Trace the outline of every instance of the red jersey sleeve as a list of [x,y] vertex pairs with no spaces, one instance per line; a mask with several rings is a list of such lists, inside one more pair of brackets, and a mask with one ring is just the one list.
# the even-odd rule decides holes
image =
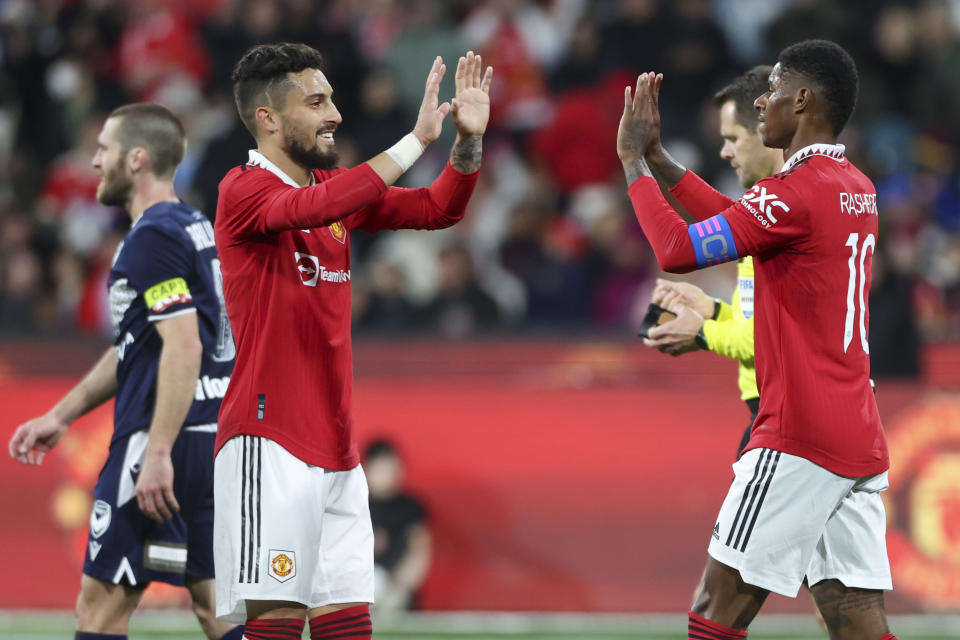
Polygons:
[[687,224],[664,198],[655,179],[651,177],[640,177],[629,186],[628,193],[634,208],[637,219],[653,249],[661,269],[668,272],[683,273],[698,268],[697,257],[692,246]]
[[789,245],[808,235],[810,215],[804,200],[784,179],[775,176],[760,181],[722,214],[732,229],[739,255],[760,255],[774,249]]
[[705,220],[732,205],[735,201],[715,189],[692,171],[687,170],[680,181],[669,191],[695,219],[699,221]]
[[372,232],[385,229],[439,229],[451,226],[463,218],[467,204],[477,182],[479,171],[465,174],[454,169],[448,162],[439,176],[429,187],[413,189],[389,187],[383,197],[366,207],[358,214],[344,220],[344,224],[350,229],[359,229]]
[[271,234],[293,229],[306,229],[327,226],[358,211],[380,198],[386,190],[386,185],[368,164],[364,163],[356,167],[337,173],[327,180],[308,187],[296,188],[285,183],[268,170],[246,165],[231,172],[220,184],[220,197],[218,203],[218,224],[235,239]]

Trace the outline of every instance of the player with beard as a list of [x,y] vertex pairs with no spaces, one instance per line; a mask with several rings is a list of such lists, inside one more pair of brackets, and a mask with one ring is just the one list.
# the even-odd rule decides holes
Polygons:
[[177,198],[172,179],[187,146],[182,125],[170,111],[156,104],[132,104],[114,110],[104,123],[92,164],[101,176],[96,196],[103,205],[123,207],[133,222],[116,254],[109,278],[109,298],[116,339],[84,378],[47,413],[18,427],[9,444],[10,454],[22,463],[39,465],[76,419],[115,396],[114,427],[109,453],[96,485],[77,611],[77,640],[120,640],[126,637],[129,620],[148,583],[154,580],[187,587],[196,615],[207,638],[237,640],[244,632],[215,618],[213,547],[213,453],[218,409],[233,366],[235,349],[224,306],[213,230],[206,217]]
[[741,639],[771,590],[794,598],[803,583],[809,584],[832,640],[890,640],[882,593],[892,588],[885,538],[886,516],[880,494],[887,488],[888,451],[869,376],[868,299],[878,222],[875,190],[870,180],[847,160],[837,138],[854,110],[858,84],[857,68],[848,53],[833,42],[810,39],[783,49],[770,75],[767,90],[755,100],[763,143],[788,157],[780,173],[760,181],[736,202],[691,177],[687,187],[718,204],[689,227],[665,201],[645,158],[660,146],[658,97],[663,75],[647,73],[638,77],[635,95],[627,86],[617,144],[636,215],[664,270],[683,273],[752,254],[756,271],[756,366],[761,405],[746,450],[734,466],[735,478],[722,505],[708,547],[709,556],[697,598],[689,615],[688,637],[703,640]]
[[[388,150],[351,169],[337,168],[334,135],[341,120],[319,53],[305,44],[256,45],[241,58],[232,74],[238,113],[258,143],[245,164],[230,171],[220,184],[215,232],[222,259],[227,306],[237,339],[237,366],[221,410],[215,468],[218,613],[223,619],[246,623],[248,639],[299,637],[309,617],[311,638],[370,638],[374,578],[373,537],[366,485],[352,428],[352,372],[349,232],[354,229],[438,229],[460,221],[479,174],[482,136],[489,118],[489,89],[493,73],[471,52],[458,60],[453,101],[439,103],[438,89],[446,67],[437,57],[426,80],[424,97],[414,129]],[[390,187],[437,137],[448,112],[457,128],[457,138],[445,168],[429,187],[414,190]]]

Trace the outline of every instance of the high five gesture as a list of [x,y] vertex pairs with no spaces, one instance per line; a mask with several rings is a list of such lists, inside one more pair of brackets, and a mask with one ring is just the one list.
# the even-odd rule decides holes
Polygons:
[[624,93],[624,111],[620,122],[617,139],[617,151],[623,165],[628,185],[641,175],[651,175],[643,158],[655,145],[659,146],[660,134],[659,93],[663,75],[650,72],[638,76],[635,93],[631,94],[631,88],[627,86]]
[[439,103],[439,88],[446,71],[446,66],[443,62],[441,57],[437,56],[434,60],[426,81],[424,96],[418,114],[417,121],[413,129],[413,133],[425,149],[440,136],[442,128],[442,122],[451,109],[449,102]]
[[481,75],[482,65],[481,57],[469,51],[466,56],[459,59],[455,78],[456,95],[451,102],[452,117],[458,131],[457,140],[451,152],[450,161],[453,168],[462,173],[472,173],[480,168],[482,146],[481,137],[485,131],[489,120],[490,106],[489,90],[493,75],[493,70],[490,66]]
[[489,91],[493,75],[493,68],[488,66],[482,75],[482,61],[480,55],[475,55],[472,51],[459,59],[455,77],[455,86],[456,94],[451,103],[453,120],[461,138],[483,135],[489,120],[490,106]]

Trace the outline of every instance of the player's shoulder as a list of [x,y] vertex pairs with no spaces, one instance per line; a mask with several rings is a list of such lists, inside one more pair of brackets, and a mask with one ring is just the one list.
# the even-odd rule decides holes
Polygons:
[[803,189],[799,188],[796,182],[780,174],[775,175],[762,179],[757,182],[741,196],[738,204],[751,212],[754,216],[763,215],[769,216],[772,210],[787,212],[801,208],[806,200],[802,195]]
[[274,173],[263,167],[248,162],[231,168],[220,182],[219,189],[221,195],[228,195],[232,192],[242,193],[260,189],[272,183],[283,185],[283,181]]
[[129,231],[125,240],[125,246],[129,245],[133,247],[155,245],[159,243],[167,244],[171,241],[178,244],[188,245],[190,240],[187,227],[194,224],[201,224],[208,219],[198,210],[184,203],[160,203],[147,210]]
[[845,146],[837,144],[812,144],[794,153],[785,163],[781,171],[767,179],[784,184],[797,191],[821,190],[825,181],[843,180],[842,176],[863,175],[845,155]]

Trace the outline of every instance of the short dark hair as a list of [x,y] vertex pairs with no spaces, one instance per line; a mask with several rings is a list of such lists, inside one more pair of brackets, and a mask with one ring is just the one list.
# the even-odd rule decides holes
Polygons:
[[778,60],[783,71],[798,73],[813,81],[819,94],[824,98],[826,105],[826,115],[833,128],[834,135],[839,135],[848,121],[854,109],[858,92],[859,78],[855,63],[849,53],[836,43],[825,40],[807,40],[786,47],[779,55]]
[[152,157],[154,175],[161,177],[172,177],[186,150],[186,137],[182,122],[170,111],[161,105],[152,103],[134,103],[119,107],[109,114],[108,119],[115,118],[119,119],[117,139],[124,153],[138,146],[145,148]]
[[383,456],[399,457],[396,447],[389,440],[383,439],[377,439],[370,442],[366,447],[363,458],[366,461]]
[[771,65],[758,65],[741,74],[714,95],[713,99],[716,106],[721,107],[730,100],[734,102],[737,122],[749,130],[755,129],[759,122],[758,117],[758,112],[754,107],[755,100],[768,90],[769,78],[772,69]]
[[256,137],[256,109],[264,104],[273,105],[283,98],[291,87],[287,74],[300,72],[306,69],[323,69],[323,58],[319,52],[306,44],[287,43],[257,45],[249,49],[236,64],[232,74],[234,96],[240,117],[249,131]]

